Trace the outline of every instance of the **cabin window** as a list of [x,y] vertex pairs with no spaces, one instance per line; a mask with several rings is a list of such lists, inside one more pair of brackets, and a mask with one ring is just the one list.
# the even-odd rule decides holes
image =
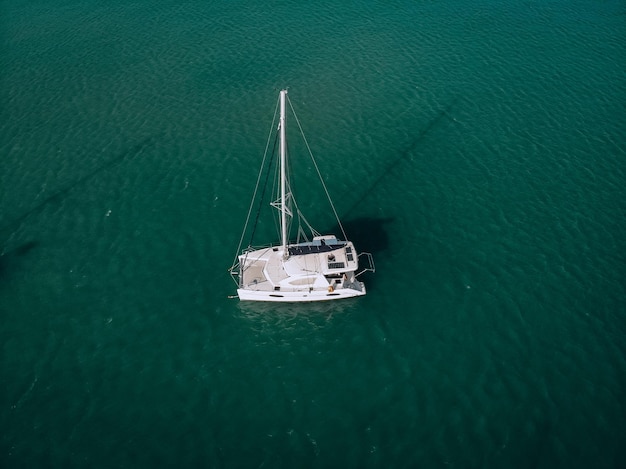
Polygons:
[[334,269],[345,268],[345,263],[343,262],[329,262],[328,264],[328,268],[330,269]]

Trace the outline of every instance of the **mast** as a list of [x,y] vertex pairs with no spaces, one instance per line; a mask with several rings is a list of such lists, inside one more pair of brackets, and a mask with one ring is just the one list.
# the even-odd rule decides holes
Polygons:
[[285,117],[285,105],[287,90],[280,90],[280,157],[281,197],[281,235],[283,255],[284,258],[288,257],[287,248],[287,228],[286,183],[286,140]]

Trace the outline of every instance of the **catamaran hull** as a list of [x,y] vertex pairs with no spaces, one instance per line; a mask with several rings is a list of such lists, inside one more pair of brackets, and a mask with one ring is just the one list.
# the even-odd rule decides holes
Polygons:
[[[327,301],[364,296],[366,292],[363,283],[356,279],[362,272],[374,270],[370,253],[358,254],[352,242],[347,239],[318,168],[304,138],[314,165],[345,240],[340,240],[333,234],[321,235],[312,228],[301,213],[288,182],[286,132],[286,112],[287,90],[280,90],[280,113],[278,130],[280,134],[279,154],[281,159],[276,167],[280,176],[277,180],[280,184],[278,196],[270,205],[280,210],[280,244],[261,248],[252,248],[252,238],[248,247],[240,252],[244,235],[240,239],[239,254],[230,271],[238,287],[238,297],[243,301],[282,302],[306,302]],[[265,155],[244,229],[245,234],[255,200],[265,160]],[[290,223],[297,220],[298,224],[297,238],[295,243],[290,242]],[[370,259],[370,266],[359,270],[359,257],[364,254]],[[305,228],[313,235],[313,239],[309,241]]]
[[335,290],[331,292],[322,290],[317,290],[302,292],[265,291],[242,289],[237,290],[238,296],[241,301],[283,302],[308,302],[327,301],[365,296],[366,292],[364,286],[361,291],[356,290],[349,288]]

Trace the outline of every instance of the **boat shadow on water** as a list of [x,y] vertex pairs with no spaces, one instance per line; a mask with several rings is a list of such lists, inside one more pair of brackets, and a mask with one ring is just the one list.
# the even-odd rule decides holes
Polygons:
[[23,243],[11,250],[0,252],[0,285],[2,285],[1,279],[2,280],[7,272],[14,270],[19,268],[19,263],[34,250],[39,246],[39,242],[31,240]]
[[363,205],[365,201],[391,174],[405,163],[413,160],[416,151],[426,138],[434,129],[443,124],[446,120],[454,122],[455,118],[453,117],[452,110],[457,107],[460,97],[454,97],[445,105],[422,127],[412,137],[407,143],[389,155],[384,166],[373,174],[377,174],[376,178],[366,185],[366,189],[362,193],[361,197],[357,199],[345,213],[347,216]]
[[[387,230],[386,225],[393,223],[394,218],[390,217],[373,217],[363,216],[342,222],[343,227],[347,235],[353,242],[356,248],[359,253],[371,253],[374,259],[374,262],[388,250],[390,245],[390,238]],[[364,281],[369,292],[375,290],[376,280],[376,275],[366,271],[360,279]],[[328,230],[329,233],[341,233],[341,229],[337,224]],[[359,264],[359,270],[367,266]]]
[[[365,216],[342,222],[343,227],[347,234],[355,244],[359,253],[364,252],[368,252],[375,256],[386,251],[389,246],[389,236],[386,230],[385,225],[392,223],[394,219],[390,217],[369,217]],[[328,232],[335,233],[341,233],[340,228],[336,225]]]
[[[377,177],[367,184],[361,195],[345,212],[343,226],[347,235],[354,243],[359,253],[370,252],[374,258],[374,262],[387,252],[390,247],[391,241],[387,230],[385,226],[394,222],[394,217],[380,217],[364,216],[350,219],[349,215],[355,211],[360,211],[366,203],[367,198],[395,171],[404,164],[408,163],[413,160],[416,151],[431,131],[446,121],[455,121],[451,111],[458,105],[460,97],[456,96],[451,99],[421,128],[414,134],[413,138],[391,155],[386,165],[377,172]],[[376,275],[365,273],[365,282],[369,291],[375,290],[376,280]],[[341,228],[337,224],[329,229],[328,233],[341,233]]]
[[12,244],[11,239],[23,223],[32,217],[36,217],[48,207],[61,202],[68,196],[94,179],[100,174],[115,167],[124,161],[140,155],[147,148],[156,142],[155,137],[148,137],[94,168],[93,170],[79,178],[62,186],[26,211],[0,226],[0,235],[7,240],[0,240],[0,279],[10,271],[17,267],[19,261],[37,247],[41,243],[32,240],[24,242],[14,247],[8,247]]
[[64,185],[29,209],[0,227],[0,235],[15,230],[26,220],[32,216],[37,215],[50,205],[61,202],[70,194],[76,190],[81,188],[94,179],[100,174],[120,164],[125,160],[130,159],[141,154],[147,148],[156,142],[155,137],[149,137],[144,139],[96,167],[88,173],[77,179]]

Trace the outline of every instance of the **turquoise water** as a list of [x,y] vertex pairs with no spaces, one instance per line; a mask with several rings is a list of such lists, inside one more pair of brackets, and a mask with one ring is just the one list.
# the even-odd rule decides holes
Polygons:
[[[0,467],[451,467],[626,468],[626,281],[626,48],[626,6],[618,0],[483,1],[238,2],[22,2],[6,0],[0,8],[0,317]],[[319,163],[351,239],[375,256],[377,272],[364,278],[369,290],[365,298],[331,305],[246,305],[227,297],[236,291],[227,272],[235,253],[279,89],[286,86]],[[321,231],[333,223],[313,202],[305,211]]]

